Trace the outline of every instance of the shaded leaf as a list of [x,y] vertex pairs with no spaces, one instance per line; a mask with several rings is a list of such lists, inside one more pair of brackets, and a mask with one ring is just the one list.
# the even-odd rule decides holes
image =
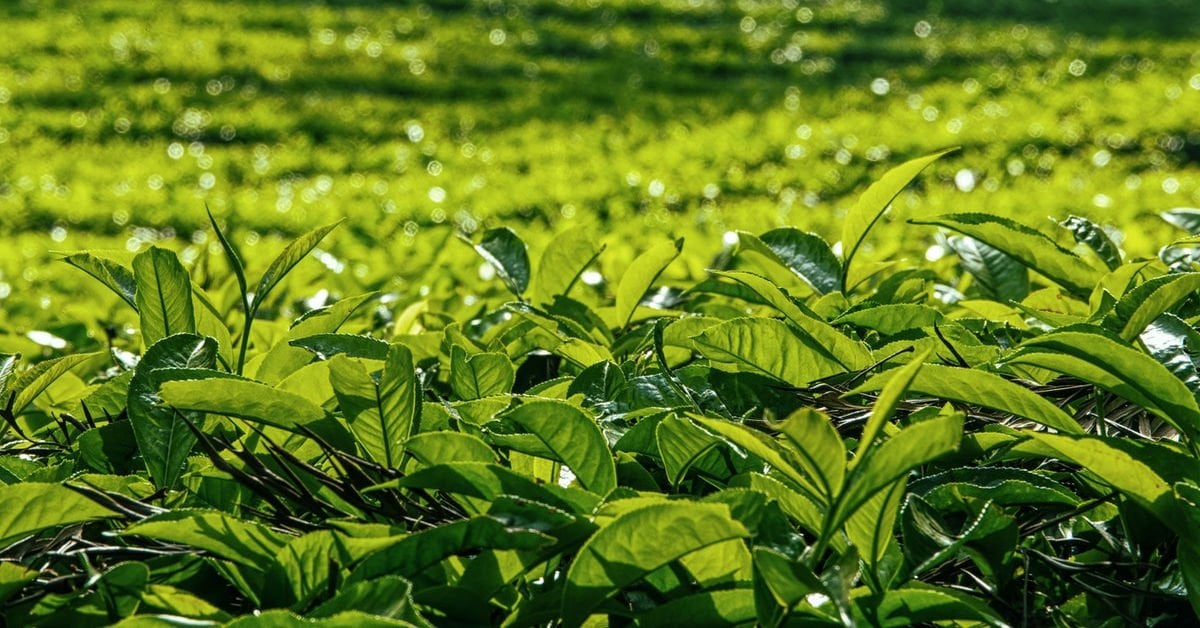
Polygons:
[[841,264],[827,242],[817,235],[803,232],[796,228],[786,227],[769,231],[758,236],[745,232],[738,232],[739,251],[744,250],[754,251],[793,273],[820,294],[842,290]]
[[969,236],[947,238],[947,242],[959,257],[960,263],[984,289],[986,294],[999,302],[1021,301],[1029,294],[1030,286],[1028,270],[1022,263],[1002,251]]

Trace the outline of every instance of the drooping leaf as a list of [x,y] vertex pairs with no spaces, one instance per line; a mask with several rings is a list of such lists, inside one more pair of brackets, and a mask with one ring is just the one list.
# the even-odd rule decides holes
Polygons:
[[117,262],[94,255],[88,252],[81,252],[64,257],[63,261],[85,272],[99,281],[136,310],[137,306],[135,296],[137,288],[137,284],[132,271]]
[[781,289],[765,278],[755,274],[742,271],[715,272],[716,275],[732,279],[747,287],[784,315],[787,320],[814,340],[816,344],[825,350],[847,370],[858,370],[868,367],[874,362],[869,350],[862,342],[848,337],[800,303],[792,299]]
[[814,381],[845,371],[844,367],[818,346],[802,338],[787,324],[779,320],[763,318],[737,318],[709,328],[692,339],[701,354],[714,362],[738,371],[766,375],[793,386],[802,387]]
[[801,496],[810,502],[821,505],[829,503],[822,496],[821,491],[817,488],[815,479],[807,475],[785,458],[782,445],[759,431],[725,420],[689,415],[695,421],[709,431],[722,436],[738,447],[760,458],[769,465],[801,489]]
[[752,623],[755,618],[754,592],[746,587],[696,593],[673,599],[637,616],[637,625],[641,626],[670,628],[676,626],[725,625],[732,626]]
[[488,444],[478,437],[463,433],[444,431],[424,432],[413,436],[405,444],[406,452],[424,465],[433,465],[458,461],[492,463],[497,462],[497,454]]
[[164,382],[159,389],[159,396],[164,404],[182,410],[213,413],[255,421],[300,434],[305,434],[305,428],[343,451],[353,451],[353,439],[343,426],[327,414],[324,409],[296,394],[273,388],[258,382],[230,377]]
[[760,236],[738,231],[739,250],[753,251],[780,265],[801,279],[820,294],[842,290],[841,264],[827,242],[819,236],[788,227],[768,231]]
[[184,462],[197,440],[185,423],[185,419],[198,424],[203,414],[196,412],[179,414],[176,410],[159,406],[158,388],[165,380],[162,369],[208,369],[215,365],[217,345],[212,339],[189,334],[179,334],[162,340],[150,347],[139,363],[130,382],[127,397],[127,408],[134,437],[151,479],[160,487],[172,487],[177,481]]
[[579,227],[569,230],[551,239],[539,260],[532,286],[532,301],[539,305],[553,302],[556,296],[567,296],[580,275],[586,268],[600,253],[604,247],[598,243],[594,230],[586,227]]
[[312,352],[320,359],[327,360],[337,355],[346,355],[350,357],[380,360],[387,360],[389,344],[385,341],[367,336],[348,334],[322,333],[289,340],[289,344],[294,347],[299,347]]
[[[569,626],[580,626],[598,605],[624,587],[635,582],[655,570],[698,550],[732,539],[745,538],[751,534],[742,524],[731,518],[728,505],[679,502],[653,503],[622,514],[591,537],[579,551],[568,572],[563,595],[563,622]],[[646,530],[655,530],[657,543],[645,543],[640,541]]]
[[196,333],[190,277],[176,256],[174,252],[157,247],[152,247],[133,258],[133,274],[136,284],[135,300],[140,318],[141,332],[145,346],[149,347],[162,338],[181,333]]
[[332,616],[341,612],[355,610],[375,616],[410,620],[413,615],[412,584],[399,576],[385,576],[371,580],[354,583],[340,590],[337,595],[322,604],[309,613],[310,617],[319,618]]
[[1180,207],[1165,211],[1159,214],[1164,220],[1173,225],[1194,234],[1200,234],[1200,209]]
[[890,628],[919,625],[971,623],[999,627],[1008,627],[1003,617],[990,608],[982,601],[950,589],[919,584],[912,587],[893,590],[884,593],[854,598],[854,608],[856,619],[865,625]]
[[34,482],[23,482],[0,487],[0,545],[6,546],[22,538],[49,528],[83,522],[95,519],[115,517],[119,514],[91,500],[80,493],[57,484]]
[[[980,370],[927,364],[914,377],[908,389],[920,394],[933,396],[943,400],[973,404],[1023,417],[1066,433],[1083,433],[1082,429],[1074,419],[1055,404],[1025,387],[1007,380],[998,375]],[[882,390],[889,379],[888,372],[873,377],[849,394],[856,394],[865,391]]]
[[1101,227],[1087,218],[1073,215],[1059,225],[1071,231],[1076,242],[1087,246],[1101,259],[1110,270],[1114,270],[1122,264],[1120,249]]
[[[90,360],[97,357],[98,353],[84,353],[82,354],[73,354],[40,362],[27,370],[17,374],[15,378],[10,376],[11,383],[5,391],[6,395],[15,394],[12,405],[12,412],[14,416],[21,414],[33,401],[57,380],[73,369]],[[16,356],[9,356],[7,363],[10,374]],[[6,398],[2,403],[8,403]]]
[[696,426],[688,420],[669,415],[660,421],[655,430],[656,445],[668,480],[675,486],[685,477],[688,471],[713,449],[721,445],[721,440],[712,434]]
[[264,571],[274,562],[276,554],[286,544],[288,537],[256,522],[241,520],[217,511],[186,509],[179,509],[152,516],[124,529],[120,534],[124,536],[140,536],[191,547],[208,552],[217,557],[237,563],[252,570]]
[[665,269],[681,252],[683,245],[683,239],[673,241],[659,243],[635,258],[622,276],[617,288],[615,316],[614,322],[620,327],[628,326],[642,298]]
[[[143,613],[148,610],[159,613],[173,615],[194,622],[206,620],[211,621],[223,622],[231,619],[230,615],[206,600],[187,591],[170,585],[158,584],[150,584],[142,594],[139,608]],[[143,617],[147,615],[140,615],[134,617]]]
[[483,235],[481,242],[473,247],[482,258],[496,270],[497,274],[513,294],[519,297],[525,292],[530,280],[530,264],[526,245],[515,232],[506,227],[487,230]]
[[842,275],[842,284],[846,285],[850,267],[866,236],[898,194],[913,181],[920,172],[937,159],[958,149],[952,148],[908,161],[890,170],[867,188],[844,218],[841,239],[843,254]]
[[1000,302],[1021,301],[1027,296],[1030,290],[1028,269],[1020,262],[1002,251],[969,236],[949,237],[947,241],[958,256],[961,264],[984,289],[987,295]]
[[391,488],[420,488],[492,501],[501,495],[511,495],[547,504],[571,512],[576,511],[572,504],[546,486],[540,485],[531,478],[505,467],[490,463],[453,461],[429,466],[410,473],[401,478],[371,487],[366,491],[381,490]]
[[311,230],[288,244],[272,262],[260,279],[254,292],[252,306],[256,310],[266,301],[269,294],[279,283],[312,249],[316,247],[325,236],[339,225],[340,221]]
[[1016,259],[1026,266],[1053,281],[1075,296],[1086,298],[1101,278],[1100,272],[1038,230],[1004,217],[981,213],[959,213],[937,216],[922,220],[910,220],[914,224],[942,226],[974,238]]
[[612,453],[599,427],[594,420],[577,407],[555,400],[537,400],[523,403],[503,415],[537,436],[574,474],[584,488],[598,495],[604,496],[617,487],[615,464]]
[[1173,273],[1151,279],[1128,291],[1116,304],[1105,322],[1106,327],[1116,330],[1121,338],[1127,341],[1133,340],[1153,321],[1179,303],[1200,290],[1200,273]]

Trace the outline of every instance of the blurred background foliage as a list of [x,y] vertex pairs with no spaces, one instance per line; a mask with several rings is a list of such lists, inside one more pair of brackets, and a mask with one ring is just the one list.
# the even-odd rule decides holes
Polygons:
[[218,0],[173,2],[12,0],[0,5],[0,235],[0,327],[5,351],[37,349],[27,331],[97,321],[111,326],[128,316],[111,297],[79,292],[90,282],[51,253],[98,247],[128,254],[163,240],[220,281],[226,274],[204,216],[205,205],[229,228],[253,271],[278,250],[280,238],[345,216],[347,223],[291,282],[300,286],[320,274],[333,296],[378,288],[397,295],[398,308],[418,297],[438,298],[446,308],[474,306],[477,294],[498,288],[452,235],[503,225],[514,227],[535,249],[569,226],[594,225],[610,246],[597,271],[608,277],[656,238],[686,236],[685,261],[672,272],[696,277],[729,241],[726,232],[794,225],[836,239],[840,218],[871,179],[905,159],[957,144],[964,150],[938,163],[899,201],[867,253],[875,259],[939,253],[928,230],[904,232],[902,219],[951,211],[990,210],[1040,226],[1079,213],[1119,230],[1125,250],[1147,257],[1175,236],[1156,212],[1200,203],[1200,4],[1192,0],[968,0],[945,2],[850,0],[432,0],[423,2]]

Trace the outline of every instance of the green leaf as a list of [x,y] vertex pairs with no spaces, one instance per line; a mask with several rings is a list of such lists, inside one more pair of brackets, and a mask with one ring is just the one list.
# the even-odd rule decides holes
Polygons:
[[5,602],[37,577],[39,572],[35,570],[28,569],[14,562],[0,562],[0,603]]
[[888,549],[894,540],[894,527],[905,493],[906,478],[902,478],[877,492],[847,518],[845,525],[845,532],[850,541],[858,550],[858,554],[873,570],[878,571],[880,562],[884,559]]
[[253,296],[252,308],[256,311],[266,301],[269,294],[290,271],[330,232],[339,225],[340,221],[320,227],[306,233],[289,243],[273,261],[260,279]]
[[250,306],[250,299],[249,290],[243,263],[235,248],[224,232],[218,225],[211,211],[206,204],[206,214],[220,244],[228,264],[236,279],[243,307],[249,310]]
[[973,466],[953,469],[920,478],[910,485],[910,492],[919,494],[933,507],[944,510],[953,507],[955,503],[965,497],[977,498],[981,501],[990,500],[1001,506],[1039,504],[1059,504],[1069,506],[1077,506],[1081,499],[1064,485],[1044,475],[1016,467]]
[[289,345],[310,351],[322,360],[328,360],[337,355],[345,355],[349,357],[379,360],[387,360],[390,345],[385,341],[367,336],[349,334],[321,333],[287,341]]
[[1185,384],[1195,397],[1200,398],[1200,370],[1192,356],[1200,351],[1200,333],[1178,317],[1170,314],[1164,314],[1154,321],[1140,334],[1139,338],[1149,354]]
[[364,304],[376,297],[375,293],[367,293],[342,299],[331,305],[308,313],[294,323],[287,333],[287,341],[276,343],[267,353],[254,374],[256,379],[271,384],[277,384],[295,371],[313,360],[313,355],[308,350],[289,344],[290,340],[307,338],[320,334],[328,334],[337,331]]
[[648,611],[638,614],[637,619],[637,626],[669,628],[679,626],[692,626],[717,625],[726,626],[749,625],[755,620],[755,608],[753,590],[746,588],[737,588],[696,593],[673,599]]
[[1200,234],[1200,209],[1180,207],[1165,211],[1159,214],[1164,220],[1173,225],[1194,234]]
[[596,258],[605,248],[599,244],[594,228],[578,227],[559,234],[549,241],[539,261],[532,287],[532,299],[535,304],[541,305],[552,303],[555,297],[568,295],[580,275]]
[[577,407],[555,400],[537,400],[523,403],[501,417],[511,420],[538,437],[574,474],[584,488],[598,495],[604,496],[617,487],[615,466],[613,455],[603,434],[594,420]]
[[139,450],[130,421],[121,421],[105,424],[88,430],[79,436],[77,443],[79,455],[83,462],[91,468],[104,473],[129,473],[133,471],[131,461],[136,464]]
[[791,609],[811,593],[825,593],[825,587],[818,577],[803,562],[791,559],[772,549],[761,547],[755,547],[753,556],[756,575],[766,586],[777,605],[784,609]]
[[121,617],[130,615],[136,611],[141,601],[142,594],[148,584],[151,569],[141,562],[123,562],[112,567],[98,577],[95,582],[95,589],[104,602],[109,614]]
[[421,393],[410,351],[401,344],[389,345],[386,361],[377,384],[362,366],[348,358],[340,356],[330,361],[330,380],[342,411],[358,442],[372,460],[390,468],[399,468],[403,459],[404,444],[419,426],[421,407]]
[[[15,394],[12,405],[12,416],[19,415],[43,392],[56,381],[78,366],[97,357],[100,353],[87,353],[83,354],[74,354],[40,362],[16,376],[6,394]],[[11,356],[6,362],[10,373],[15,356]]]
[[695,465],[707,454],[723,442],[718,438],[689,421],[672,415],[662,419],[655,429],[656,446],[668,480],[673,486],[677,486],[691,468]]
[[229,614],[205,600],[187,591],[170,585],[160,584],[150,584],[141,595],[140,610],[191,618],[191,621],[206,620],[223,622],[230,619]]
[[683,238],[674,241],[659,243],[635,258],[623,275],[619,283],[616,296],[615,323],[622,328],[628,326],[642,298],[665,269],[681,252],[683,245]]
[[791,298],[781,289],[769,280],[756,274],[742,271],[726,271],[713,274],[734,280],[747,287],[784,315],[786,319],[802,332],[812,339],[814,344],[820,347],[847,370],[859,370],[870,366],[874,361],[870,352],[866,345],[843,334],[816,314]]
[[215,413],[262,423],[299,434],[305,434],[304,427],[341,450],[354,452],[353,438],[342,425],[327,414],[324,409],[296,394],[276,389],[258,382],[229,376],[229,377],[181,381],[167,381],[160,386],[159,395],[164,404],[182,410]]
[[1079,325],[1028,339],[1005,358],[1008,363],[1031,365],[1079,378],[1127,399],[1147,409],[1194,439],[1200,436],[1200,409],[1195,398],[1185,384],[1152,357],[1109,336],[1098,328]]
[[457,461],[492,463],[497,462],[497,455],[489,445],[479,438],[471,435],[457,432],[439,431],[441,432],[426,432],[414,435],[405,444],[405,451],[421,463],[427,466]]
[[942,226],[974,238],[1013,257],[1029,268],[1055,282],[1077,297],[1086,298],[1101,278],[1100,272],[1038,230],[1004,217],[980,213],[958,213],[932,217],[924,220],[910,220],[914,224]]
[[456,345],[451,352],[450,384],[455,395],[461,400],[472,400],[511,392],[515,379],[515,370],[511,361],[503,353],[478,353],[470,356],[462,347]]
[[722,436],[736,446],[760,458],[774,470],[793,482],[801,489],[801,496],[808,501],[820,505],[828,504],[827,500],[822,499],[813,479],[802,472],[784,456],[783,446],[761,432],[742,425],[721,419],[715,419],[693,415],[688,415],[695,421],[708,430]]
[[960,264],[983,288],[987,295],[1002,303],[1022,300],[1030,293],[1029,270],[1019,261],[1000,250],[969,236],[950,237],[946,241],[959,257]]
[[871,413],[864,426],[855,454],[855,459],[849,464],[853,468],[860,462],[873,445],[884,425],[892,416],[927,359],[932,354],[932,349],[928,349],[916,355],[905,365],[887,373],[887,379],[873,405]]
[[[655,570],[698,550],[726,541],[750,536],[749,531],[730,516],[729,507],[724,505],[678,501],[652,504],[623,513],[591,537],[579,551],[568,572],[563,595],[563,621],[568,626],[580,626],[598,605],[624,587],[635,582]],[[654,530],[655,542],[647,543],[642,541],[647,530]]]
[[820,294],[842,290],[841,264],[827,242],[819,236],[790,227],[786,227],[769,231],[758,236],[745,232],[738,232],[738,248],[755,252],[780,265],[794,274]]
[[840,526],[844,521],[877,493],[901,479],[912,470],[958,449],[962,437],[963,415],[957,412],[952,412],[914,424],[905,428],[868,452],[861,463],[855,467],[846,481],[847,488],[840,498],[835,513],[831,518],[833,528]]
[[692,339],[702,355],[717,364],[739,371],[767,375],[795,387],[803,387],[814,381],[845,371],[844,367],[832,358],[818,345],[800,337],[790,326],[779,320],[763,318],[737,318],[709,328]]
[[1180,570],[1187,587],[1188,598],[1195,613],[1200,616],[1200,545],[1193,538],[1180,538],[1177,548],[1177,558]]
[[1121,297],[1104,323],[1106,327],[1116,330],[1122,339],[1131,341],[1140,335],[1150,323],[1185,299],[1195,294],[1200,288],[1200,273],[1178,273],[1165,275],[1151,279],[1134,288]]
[[829,417],[821,411],[809,408],[802,408],[792,413],[784,422],[770,426],[783,433],[796,455],[795,459],[803,470],[811,477],[815,479],[824,496],[831,502],[842,488],[846,467],[846,450],[841,438]]
[[19,358],[19,354],[0,354],[0,398],[0,403],[7,403],[8,383],[14,373],[17,362]]
[[958,149],[952,148],[908,161],[888,171],[862,194],[843,220],[841,241],[844,261],[842,267],[842,285],[846,285],[852,261],[861,247],[863,240],[895,198],[924,169],[939,158]]
[[329,617],[345,611],[360,611],[375,616],[403,619],[413,618],[412,584],[403,578],[396,576],[385,576],[373,580],[355,583],[343,588],[332,598],[311,611],[308,616],[314,618]]
[[[225,628],[412,628],[413,624],[403,620],[380,617],[357,611],[345,611],[333,616],[319,619],[309,619],[284,610],[277,609],[254,614],[243,615],[228,623],[224,624]],[[123,623],[121,628],[128,628]]]
[[63,261],[87,273],[107,287],[133,308],[137,309],[136,296],[137,284],[132,271],[117,262],[94,255],[88,252],[82,252],[64,257]]
[[836,325],[852,325],[875,330],[884,335],[891,335],[912,329],[918,329],[931,326],[941,321],[944,317],[940,312],[928,306],[916,304],[887,304],[857,310],[843,315],[832,322]]
[[0,546],[6,546],[27,536],[49,528],[79,523],[100,518],[119,517],[118,513],[102,506],[75,491],[57,484],[29,482],[0,486]]
[[120,531],[121,536],[139,536],[195,548],[254,570],[264,572],[275,560],[275,556],[286,544],[289,537],[256,522],[240,520],[221,512],[190,509],[180,509],[151,516]]
[[1059,225],[1071,231],[1076,242],[1087,246],[1101,259],[1110,270],[1114,270],[1120,266],[1122,262],[1119,248],[1101,227],[1087,218],[1071,215]]
[[498,275],[513,294],[520,297],[528,286],[530,278],[530,264],[525,243],[510,228],[503,227],[488,230],[484,233],[481,242],[473,247],[482,258],[497,271]]
[[1002,617],[981,601],[953,590],[918,583],[912,587],[888,591],[884,593],[854,598],[854,614],[857,621],[867,625],[883,628],[941,624],[958,624],[964,622],[976,622],[991,626],[1004,627],[1009,626]]
[[181,333],[195,333],[195,326],[190,277],[176,256],[174,252],[157,247],[151,247],[134,258],[132,266],[137,288],[135,298],[140,319],[141,331],[144,344],[149,347],[162,338]]
[[511,495],[544,503],[571,512],[576,511],[572,504],[560,497],[547,486],[536,483],[533,479],[505,467],[490,463],[453,461],[429,466],[410,473],[403,477],[370,487],[365,492],[388,489],[420,488],[492,501],[501,495]]
[[[932,396],[945,400],[977,405],[1023,417],[1066,433],[1083,433],[1082,429],[1074,419],[1055,404],[1025,387],[1007,380],[996,374],[978,370],[932,364],[926,364],[914,376],[908,388],[918,394]],[[882,373],[872,378],[847,395],[858,394],[862,392],[883,389],[890,377],[890,373]]]
[[1130,452],[1117,446],[1111,438],[1080,435],[1057,435],[1025,431],[1026,435],[1058,452],[1061,458],[1076,464],[1095,475],[1151,512],[1165,525],[1182,534],[1188,533],[1177,514],[1173,491],[1170,484],[1161,476]]
[[202,413],[179,413],[172,409],[159,406],[158,389],[165,379],[162,369],[205,369],[214,367],[218,348],[216,341],[191,334],[178,334],[157,342],[147,350],[136,368],[130,381],[127,397],[128,414],[134,437],[150,477],[157,487],[171,488],[177,482],[185,460],[197,440],[186,424],[185,419],[197,424],[202,420]]

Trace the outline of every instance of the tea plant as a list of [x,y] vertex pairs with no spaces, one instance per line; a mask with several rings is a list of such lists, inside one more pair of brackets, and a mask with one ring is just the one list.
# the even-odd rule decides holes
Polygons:
[[[739,234],[706,269],[683,281],[669,271],[687,242],[667,239],[639,254],[608,282],[594,270],[608,251],[590,232],[568,230],[533,257],[517,232],[499,227],[458,245],[493,270],[496,291],[466,311],[440,312],[436,301],[377,291],[318,303],[286,325],[276,315],[301,295],[283,281],[337,226],[321,227],[287,245],[264,270],[244,266],[228,229],[211,219],[221,255],[186,266],[169,250],[151,247],[125,264],[91,251],[64,258],[114,293],[139,322],[133,341],[115,335],[108,348],[37,361],[6,354],[0,362],[4,430],[0,469],[0,598],[9,625],[310,625],[579,625],[600,620],[618,624],[909,625],[917,623],[1107,625],[1192,622],[1200,602],[1200,545],[1187,533],[1200,525],[1200,427],[1195,240],[1183,237],[1155,259],[1128,259],[1105,230],[1088,220],[1070,216],[1057,235],[987,213],[951,213],[913,222],[913,238],[925,232],[957,255],[932,264],[874,263],[858,255],[891,201],[942,152],[902,164],[871,185],[846,217],[840,248],[793,227]],[[1172,224],[1195,227],[1195,210],[1167,214]]]

